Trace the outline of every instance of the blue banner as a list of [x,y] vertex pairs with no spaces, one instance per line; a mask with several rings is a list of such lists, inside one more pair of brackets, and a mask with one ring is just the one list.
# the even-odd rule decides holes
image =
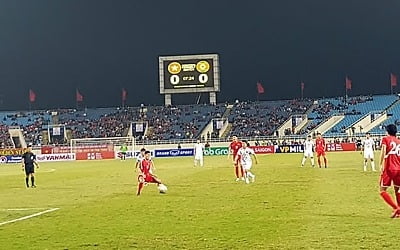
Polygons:
[[169,149],[155,150],[154,152],[154,156],[157,157],[177,157],[190,156],[194,156],[194,149],[192,148],[188,148],[186,149]]
[[0,156],[0,164],[13,163],[21,163],[22,161],[22,156]]
[[304,152],[304,145],[278,145],[280,146],[276,146],[276,153],[299,153]]

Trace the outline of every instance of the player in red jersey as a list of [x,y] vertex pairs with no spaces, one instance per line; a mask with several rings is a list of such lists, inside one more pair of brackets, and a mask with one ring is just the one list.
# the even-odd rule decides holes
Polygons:
[[162,185],[162,183],[160,179],[152,173],[153,163],[151,159],[150,152],[151,151],[145,151],[144,155],[144,159],[140,162],[139,172],[138,179],[138,188],[137,195],[140,195],[143,188],[145,184],[150,183],[155,183],[158,185]]
[[324,164],[325,168],[329,167],[327,166],[326,149],[326,143],[324,139],[321,134],[321,133],[318,132],[317,134],[317,138],[315,144],[319,168],[321,168],[321,162],[320,157],[322,156],[324,160]]
[[239,165],[240,159],[241,158],[236,158],[237,155],[239,150],[242,146],[242,142],[239,141],[236,135],[232,137],[232,141],[230,144],[228,152],[228,160],[231,154],[233,155],[233,162],[235,169],[236,181],[238,181],[240,180],[239,171],[239,167],[241,171],[241,179],[244,180],[244,171],[240,164]]
[[[382,171],[380,179],[380,195],[388,205],[392,207],[394,211],[391,217],[394,218],[400,216],[400,195],[399,191],[400,185],[400,140],[396,136],[397,132],[397,128],[395,124],[391,124],[386,127],[386,130],[388,135],[383,138],[381,144],[381,152],[380,157],[381,171]],[[387,190],[393,183],[397,204],[393,201]]]

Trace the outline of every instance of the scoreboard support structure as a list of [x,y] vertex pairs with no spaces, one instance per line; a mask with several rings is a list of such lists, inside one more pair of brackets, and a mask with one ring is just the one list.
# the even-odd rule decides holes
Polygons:
[[209,98],[210,104],[216,105],[215,104],[217,103],[216,96],[216,92],[210,92],[209,94]]
[[172,94],[195,93],[209,93],[209,100],[211,104],[217,104],[217,97],[216,93],[220,91],[219,60],[218,54],[203,54],[201,55],[192,55],[170,56],[159,56],[159,70],[160,90],[160,94],[163,94],[165,98],[165,105],[172,105]]
[[172,98],[171,94],[165,94],[165,106],[169,106],[172,105]]
[[[209,92],[209,100],[210,104],[215,105],[217,104],[217,99],[216,92]],[[172,105],[172,95],[170,94],[166,94],[164,95],[165,99],[165,106],[169,106]]]

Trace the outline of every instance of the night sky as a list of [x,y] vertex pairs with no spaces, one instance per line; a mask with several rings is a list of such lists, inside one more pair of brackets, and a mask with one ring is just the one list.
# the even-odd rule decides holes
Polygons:
[[[347,74],[353,80],[353,88],[350,95],[390,93],[389,72],[400,74],[400,0],[350,0],[325,1],[317,0],[251,0],[245,1],[223,0],[166,0],[0,0],[0,100],[0,110],[28,109],[28,89],[33,89],[38,96],[33,108],[75,107],[75,89],[79,88],[88,107],[118,106],[121,102],[121,87],[128,90],[128,105],[151,104],[163,104],[164,98],[159,94],[158,71],[158,56],[205,53],[219,53],[221,66],[221,91],[218,95],[218,103],[230,100],[254,100],[256,96],[256,82],[261,80],[266,92],[260,99],[296,98],[300,96],[300,82],[305,81],[305,96],[314,97],[344,95],[344,79]],[[194,97],[176,96],[172,102],[194,102]]]

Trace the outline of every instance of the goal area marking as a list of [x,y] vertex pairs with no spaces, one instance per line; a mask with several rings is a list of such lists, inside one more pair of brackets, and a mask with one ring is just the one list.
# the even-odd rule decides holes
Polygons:
[[[60,209],[61,208],[52,208],[39,212],[29,215],[25,216],[15,219],[7,221],[1,222],[0,221],[0,226],[1,226],[12,223],[28,219],[35,217],[40,216],[47,213],[53,212]],[[21,211],[32,210],[36,210],[39,208],[11,208],[9,209],[3,209],[3,211]]]

